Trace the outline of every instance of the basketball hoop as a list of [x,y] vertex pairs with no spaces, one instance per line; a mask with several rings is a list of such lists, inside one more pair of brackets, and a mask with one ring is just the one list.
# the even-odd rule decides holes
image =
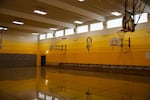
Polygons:
[[133,32],[135,31],[135,29],[134,18],[132,18],[130,13],[128,12],[124,12],[126,13],[124,17],[123,16],[122,25],[122,30],[120,31],[126,32],[130,32],[128,31]]
[[92,45],[92,38],[91,37],[87,37],[86,42],[87,43],[86,47],[89,53],[89,51]]
[[112,38],[110,41],[110,46],[120,46],[121,45],[121,41],[120,38]]
[[120,41],[120,46],[123,47],[124,35],[125,37],[126,32],[122,31],[119,31],[118,34]]
[[[142,14],[143,13],[146,6],[147,5],[149,4],[150,0],[130,0],[130,1],[132,4],[132,9],[131,9],[129,4],[129,0],[125,0],[125,6],[124,4],[125,10],[124,14],[126,15],[123,16],[122,25],[122,31],[127,32],[134,32],[135,31],[135,27],[138,23]],[[135,14],[137,13],[141,14],[140,15],[136,23],[135,20]]]

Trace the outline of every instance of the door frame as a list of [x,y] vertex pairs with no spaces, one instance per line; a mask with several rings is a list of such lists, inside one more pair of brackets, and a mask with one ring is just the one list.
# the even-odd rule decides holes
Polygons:
[[41,55],[41,66],[46,66],[46,55]]

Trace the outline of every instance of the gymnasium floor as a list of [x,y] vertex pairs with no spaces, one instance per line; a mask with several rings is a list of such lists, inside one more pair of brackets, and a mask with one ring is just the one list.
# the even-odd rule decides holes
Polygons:
[[142,76],[126,75],[110,73],[90,72],[82,71],[55,69],[53,69],[49,67],[41,67],[43,68],[37,67],[38,68],[32,67],[26,67],[20,68],[16,67],[18,68],[1,68],[0,73],[0,100],[150,100],[150,77],[148,76]]

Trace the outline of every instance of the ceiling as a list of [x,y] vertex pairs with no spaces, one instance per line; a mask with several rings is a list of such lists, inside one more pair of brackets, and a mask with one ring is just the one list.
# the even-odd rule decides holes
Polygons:
[[[31,33],[34,32],[44,33],[50,31],[49,28],[54,28],[63,29],[67,28],[74,27],[77,25],[73,23],[73,21],[78,20],[82,21],[86,23],[97,21],[104,21],[111,17],[113,17],[114,16],[110,14],[112,13],[110,12],[117,11],[123,14],[124,12],[124,0],[85,0],[84,2],[80,2],[77,0],[1,0],[0,3],[0,26],[5,26],[9,28],[9,30],[23,31]],[[47,12],[48,14],[44,16],[45,15],[40,15],[33,13],[33,9],[34,11],[36,9],[43,10]],[[25,25],[18,25],[12,24],[13,19],[14,20],[23,21]],[[150,12],[149,5],[150,5],[149,3],[146,7],[146,12]],[[129,5],[131,8],[131,0],[129,0]]]

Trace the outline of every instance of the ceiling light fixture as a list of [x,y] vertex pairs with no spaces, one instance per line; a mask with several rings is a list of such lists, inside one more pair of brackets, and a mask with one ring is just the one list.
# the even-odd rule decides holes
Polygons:
[[48,14],[47,13],[47,12],[39,10],[34,10],[33,12],[37,14],[44,15]]
[[112,15],[118,16],[123,15],[121,13],[117,12],[111,12]]
[[56,28],[48,28],[53,31],[59,30]]
[[32,33],[32,35],[34,35],[38,36],[40,34],[38,33]]
[[0,30],[8,31],[7,30],[9,29],[6,27],[0,26]]
[[77,0],[80,2],[86,1],[84,0]]
[[74,21],[74,23],[79,24],[83,24],[83,22],[76,20],[78,21]]
[[3,27],[0,27],[0,30],[3,30]]
[[24,23],[20,21],[14,21],[11,23],[19,25],[23,25]]
[[5,31],[9,29],[7,28],[3,28],[4,31],[5,29]]

